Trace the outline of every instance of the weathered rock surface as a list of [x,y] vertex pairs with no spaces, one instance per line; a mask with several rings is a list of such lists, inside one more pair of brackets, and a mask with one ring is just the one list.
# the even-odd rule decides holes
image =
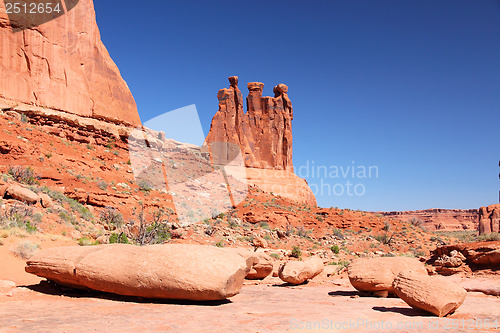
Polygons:
[[293,118],[293,109],[287,93],[289,88],[284,84],[280,84],[274,88],[275,97],[262,97],[263,83],[257,82],[251,82],[247,85],[249,92],[247,99],[247,113],[243,113],[243,101],[241,92],[238,87],[238,77],[234,76],[229,78],[230,88],[221,89],[218,93],[219,105],[219,110],[213,118],[210,131],[206,139],[206,143],[219,142],[228,142],[238,144],[241,148],[244,158],[247,167],[293,171],[292,156],[292,131],[291,122]]
[[0,97],[8,101],[17,102],[68,112],[82,116],[131,125],[141,125],[135,102],[127,85],[102,42],[96,22],[94,8],[92,0],[80,0],[76,6],[65,14],[44,24],[13,33],[23,22],[10,21],[5,11],[0,11],[0,73]]
[[478,225],[478,209],[472,209],[464,210],[460,209],[434,209],[411,211],[378,212],[376,213],[388,217],[392,217],[400,219],[404,221],[413,218],[421,220],[424,227],[429,230],[476,230]]
[[489,241],[487,242],[481,242],[465,243],[443,246],[439,247],[433,251],[433,255],[429,262],[439,266],[441,257],[450,256],[453,251],[459,253],[465,257],[465,263],[474,270],[490,267],[500,264],[500,241]]
[[4,195],[20,201],[30,204],[32,204],[36,203],[39,199],[38,195],[32,191],[18,184],[12,183],[7,188]]
[[247,85],[249,93],[246,99],[247,107],[247,113],[243,111],[243,99],[242,94],[238,87],[238,77],[229,77],[230,87],[219,90],[218,94],[219,104],[219,110],[212,119],[211,128],[205,142],[209,147],[218,142],[227,142],[235,145],[223,145],[211,147],[211,152],[224,162],[224,157],[230,162],[237,151],[241,150],[246,170],[246,176],[249,184],[255,185],[267,192],[272,192],[300,202],[316,206],[316,200],[313,193],[305,181],[293,174],[292,151],[292,128],[293,110],[291,102],[288,96],[288,87],[281,83],[274,88],[275,97],[263,97],[262,92],[264,84],[259,82],[251,82]]
[[478,226],[477,231],[478,229],[480,235],[489,233],[494,232],[500,232],[500,204],[493,204],[486,207],[481,207],[479,210],[478,222]]
[[393,283],[393,288],[399,297],[413,308],[420,309],[427,311],[441,317],[454,312],[457,308],[461,306],[464,301],[467,294],[466,290],[461,286],[448,280],[443,277],[437,276],[430,276],[409,271],[403,271],[398,274]]
[[[410,270],[423,274],[428,274],[424,264],[415,258],[403,257],[381,257],[379,258],[359,258],[354,260],[348,267],[348,276],[353,287],[362,292],[377,292],[386,291],[391,294],[395,294],[392,285],[395,277],[402,271]],[[384,296],[387,294],[380,294]]]
[[152,298],[184,299],[200,301],[225,299],[239,293],[248,270],[246,259],[238,253],[214,247],[182,244],[154,245],[142,247],[120,244],[85,247],[60,247],[41,250],[27,261],[26,271],[48,279],[65,286],[102,291],[116,294]]
[[279,278],[283,281],[288,283],[297,285],[302,283],[313,278],[318,275],[322,272],[324,268],[323,261],[318,257],[313,257],[303,261],[289,261],[281,265],[278,272]]
[[258,280],[263,279],[270,275],[273,271],[273,260],[270,256],[265,253],[261,252],[257,252],[251,251],[247,249],[243,249],[237,248],[235,251],[241,255],[246,259],[250,269],[248,273],[245,278],[251,280]]

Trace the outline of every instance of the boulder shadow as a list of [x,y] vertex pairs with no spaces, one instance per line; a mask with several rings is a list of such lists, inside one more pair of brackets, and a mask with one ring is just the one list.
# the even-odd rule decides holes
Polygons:
[[286,282],[279,284],[274,284],[271,286],[276,287],[295,287],[307,285],[309,282],[309,280],[307,280],[302,283],[298,284],[294,284]]
[[346,290],[340,290],[336,291],[333,291],[328,293],[329,296],[337,297],[338,296],[342,296],[349,297],[359,295],[359,293],[358,291]]
[[228,299],[213,301],[197,301],[177,299],[162,299],[146,298],[134,296],[127,296],[92,290],[75,289],[58,285],[58,284],[48,281],[42,281],[38,284],[32,285],[19,286],[42,294],[54,296],[63,296],[71,298],[89,298],[100,299],[131,303],[152,304],[167,304],[184,305],[207,306],[218,306],[233,303]]
[[391,312],[398,313],[403,315],[412,317],[421,316],[427,317],[428,316],[433,316],[433,315],[426,311],[412,308],[410,307],[391,307],[379,306],[375,306],[371,308],[376,311],[383,312]]

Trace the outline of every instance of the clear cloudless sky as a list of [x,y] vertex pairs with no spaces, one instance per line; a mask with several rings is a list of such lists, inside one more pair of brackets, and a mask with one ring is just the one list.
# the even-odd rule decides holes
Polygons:
[[318,205],[375,211],[410,210],[433,208],[473,208],[497,202],[499,189],[500,129],[500,1],[442,0],[338,0],[207,1],[123,0],[119,1],[94,1],[101,37],[133,93],[143,122],[169,111],[195,103],[205,134],[209,131],[211,119],[218,109],[217,91],[229,85],[227,76],[238,75],[243,96],[247,95],[246,83],[254,81],[264,82],[264,95],[272,95],[272,87],[279,83],[287,84],[294,109],[293,132],[293,156],[296,173],[306,178],[317,195]]

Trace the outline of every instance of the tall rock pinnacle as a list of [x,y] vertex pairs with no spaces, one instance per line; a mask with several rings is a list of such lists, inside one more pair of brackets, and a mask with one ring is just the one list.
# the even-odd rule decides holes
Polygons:
[[82,116],[131,125],[140,125],[140,120],[134,99],[126,83],[102,42],[96,21],[93,0],[80,0],[76,6],[61,16],[46,23],[19,31],[19,22],[11,21],[3,8],[0,13],[0,98],[7,100],[68,112]]
[[288,87],[281,83],[274,88],[275,97],[263,97],[262,92],[264,84],[259,82],[251,82],[247,85],[249,92],[247,99],[247,112],[243,113],[243,105],[242,94],[238,87],[238,76],[229,77],[230,87],[219,90],[218,94],[219,104],[219,110],[213,118],[210,131],[206,139],[206,143],[217,142],[228,142],[238,144],[243,154],[246,167],[261,169],[288,170],[293,172],[292,153],[292,131],[291,122],[293,118],[293,110],[291,102],[287,95]]

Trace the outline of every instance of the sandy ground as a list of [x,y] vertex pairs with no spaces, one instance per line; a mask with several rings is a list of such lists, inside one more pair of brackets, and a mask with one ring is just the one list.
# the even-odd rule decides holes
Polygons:
[[464,303],[452,316],[439,319],[419,310],[412,309],[399,298],[385,298],[359,297],[346,279],[341,279],[292,287],[283,285],[277,278],[268,279],[269,284],[245,285],[240,294],[227,301],[206,303],[155,301],[91,292],[62,289],[46,282],[24,286],[0,288],[0,332],[161,332],[165,331],[180,332],[339,332],[460,332],[481,331],[485,322],[493,323],[500,315],[500,298],[476,292],[469,293]]
[[[464,304],[451,316],[439,319],[419,310],[413,309],[398,298],[384,298],[360,297],[344,275],[331,278],[321,275],[306,285],[288,286],[277,278],[268,278],[261,282],[246,282],[240,294],[226,301],[204,303],[154,300],[126,297],[97,292],[88,292],[63,288],[24,272],[25,261],[12,255],[11,250],[18,240],[7,240],[0,248],[0,332],[165,332],[312,332],[450,332],[499,331],[494,329],[484,330],[484,323],[500,325],[500,297],[486,295],[479,292],[469,292]],[[44,247],[65,245],[66,240],[56,240],[41,236],[30,236],[31,241],[41,243]],[[500,276],[478,277],[481,283],[489,282],[493,286],[500,286]],[[454,282],[475,283],[472,279],[462,280],[454,276]]]

